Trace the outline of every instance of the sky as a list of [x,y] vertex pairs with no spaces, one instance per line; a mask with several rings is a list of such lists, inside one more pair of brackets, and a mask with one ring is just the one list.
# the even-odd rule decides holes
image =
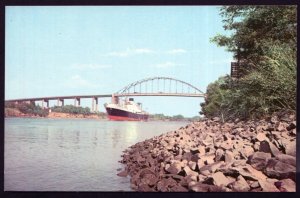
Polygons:
[[[223,29],[222,19],[219,14],[219,7],[213,6],[5,6],[5,99],[12,99],[36,97],[80,95],[112,94],[133,82],[147,78],[160,76],[175,78],[189,83],[205,92],[208,85],[222,76],[230,73],[230,64],[233,55],[209,40],[217,34],[227,34]],[[172,97],[159,97],[136,97],[135,101],[143,103],[143,108],[151,114],[162,113],[170,116],[179,114],[190,117],[199,115],[200,105],[204,98]],[[104,112],[103,103],[110,102],[109,98],[99,98],[99,110]],[[91,99],[86,99],[81,102],[82,106],[91,107]],[[66,100],[64,104],[74,104],[74,100]],[[52,101],[49,105],[54,105],[57,101]]]

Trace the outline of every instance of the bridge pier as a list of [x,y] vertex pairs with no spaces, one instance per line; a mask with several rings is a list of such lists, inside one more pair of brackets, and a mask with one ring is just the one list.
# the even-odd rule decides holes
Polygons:
[[35,101],[33,100],[29,100],[24,102],[27,104],[34,104],[35,106]]
[[[92,99],[92,111],[98,111],[98,99],[103,97],[111,97],[111,101],[114,105],[119,103],[119,97],[124,97],[147,96],[165,96],[188,97],[206,97],[206,94],[204,93],[196,87],[190,84],[180,80],[172,78],[166,77],[154,77],[140,80],[132,83],[125,87],[119,91],[113,94],[93,95],[83,95],[61,96],[47,97],[31,98],[27,98],[8,100],[4,102],[11,102],[33,104],[37,102],[42,102],[42,107],[45,108],[45,101],[49,109],[49,101],[53,101],[57,100],[57,106],[64,106],[64,99],[74,99],[74,106],[81,106],[80,101],[82,98],[85,99],[87,98]],[[161,81],[162,85],[159,85]],[[179,90],[181,85],[181,91]]]
[[97,112],[98,110],[98,98],[94,97],[93,99],[92,97],[92,107],[91,111],[93,112]]
[[80,98],[75,98],[74,101],[74,106],[79,107],[80,105]]
[[64,106],[64,99],[57,99],[57,106]]
[[42,102],[42,107],[44,110],[45,106],[44,108],[44,103],[46,103],[46,107],[49,108],[49,100],[43,99]]

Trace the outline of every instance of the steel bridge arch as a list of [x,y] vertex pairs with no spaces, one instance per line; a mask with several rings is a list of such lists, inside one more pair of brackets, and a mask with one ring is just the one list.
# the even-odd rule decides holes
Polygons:
[[186,86],[190,87],[196,91],[200,92],[201,94],[205,94],[205,93],[201,91],[201,90],[194,86],[189,83],[185,82],[184,81],[169,77],[152,77],[150,78],[146,78],[132,83],[123,88],[116,93],[117,94],[122,94],[129,93],[129,90],[137,85],[150,81],[157,80],[162,80],[160,79],[167,80],[168,80],[181,83],[181,84],[188,85]]

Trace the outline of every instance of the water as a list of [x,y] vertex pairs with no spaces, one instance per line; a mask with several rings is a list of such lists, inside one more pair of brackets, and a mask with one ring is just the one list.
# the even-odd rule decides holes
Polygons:
[[160,134],[177,129],[187,124],[186,122],[163,122],[159,121],[139,122],[118,122],[102,120],[74,119],[43,119],[21,118],[5,118],[5,140],[4,163],[4,191],[121,191],[131,191],[130,186],[129,177],[119,177],[116,175],[119,171],[116,170],[124,166],[118,162],[121,158],[122,151],[136,143]]

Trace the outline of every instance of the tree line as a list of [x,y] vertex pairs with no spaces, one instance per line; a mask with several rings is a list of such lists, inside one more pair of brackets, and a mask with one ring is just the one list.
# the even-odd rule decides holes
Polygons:
[[77,107],[73,105],[67,105],[63,106],[57,106],[51,107],[51,111],[55,112],[68,113],[73,114],[77,114],[90,115],[91,113],[90,108],[88,107]]
[[22,113],[24,114],[37,116],[44,117],[48,116],[49,112],[47,109],[44,109],[34,103],[17,103],[19,104],[9,102],[5,102],[5,108],[8,108],[17,109]]
[[[6,102],[5,104],[5,108],[13,108],[17,109],[22,113],[36,116],[45,117],[49,115],[49,109],[44,109],[38,105],[37,105],[34,103],[21,103],[15,104],[17,103]],[[63,106],[55,106],[50,108],[52,112],[68,113],[73,114],[79,114],[88,115],[92,114],[89,107],[78,107],[71,105],[67,105]],[[102,114],[100,113],[98,114],[102,116]]]
[[234,79],[228,75],[222,77],[207,86],[207,96],[204,103],[200,103],[203,111],[199,112],[207,117],[219,116],[224,121],[236,118],[249,119],[261,118],[270,115],[275,112],[286,110],[296,112],[296,74],[297,32],[297,10],[296,6],[224,6],[220,9],[220,13],[223,18],[224,28],[231,35],[217,35],[211,39],[211,41],[233,53],[234,57],[240,66],[240,78]]
[[[43,117],[47,117],[49,114],[49,109],[44,109],[38,105],[34,103],[21,103],[15,104],[17,103],[6,102],[5,104],[5,108],[12,108],[17,109],[22,113],[29,115],[31,115]],[[73,105],[66,105],[64,106],[55,106],[50,108],[52,113],[53,112],[65,113],[74,114],[79,114],[88,115],[95,114],[91,112],[89,107],[77,107]],[[149,116],[149,118],[155,120],[163,120],[178,121],[185,120],[189,121],[198,120],[201,118],[197,116],[191,118],[187,118],[182,115],[178,114],[180,115],[169,116],[162,114],[153,114]],[[100,112],[95,113],[101,117],[105,117],[107,113]]]
[[156,120],[162,120],[179,121],[192,121],[199,120],[200,118],[200,116],[196,116],[188,118],[189,117],[184,117],[184,116],[180,114],[172,116],[168,116],[163,114],[150,114],[149,117],[149,119]]

